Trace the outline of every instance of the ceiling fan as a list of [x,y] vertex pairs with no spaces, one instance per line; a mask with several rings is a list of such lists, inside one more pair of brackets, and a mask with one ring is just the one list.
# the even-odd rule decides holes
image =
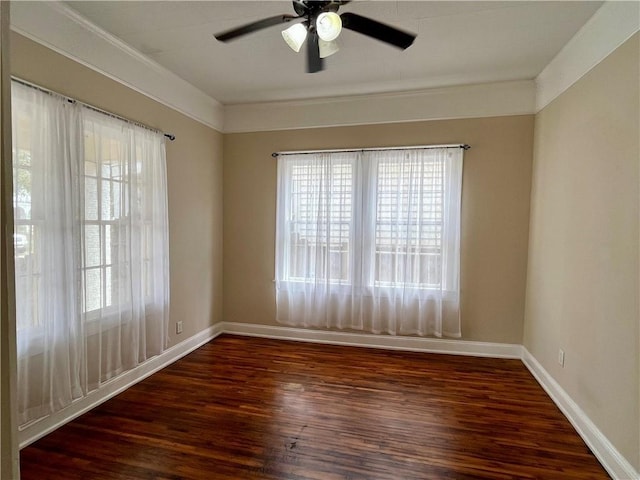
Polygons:
[[338,15],[338,11],[341,6],[351,2],[348,0],[329,0],[325,1],[311,0],[293,0],[293,7],[297,15],[283,14],[266,18],[223,32],[214,35],[217,40],[227,42],[247,34],[272,26],[285,23],[294,24],[282,32],[283,38],[294,51],[299,52],[303,44],[307,39],[307,72],[312,73],[320,71],[324,68],[323,59],[338,51],[336,40],[343,27],[368,36],[392,45],[404,50],[412,44],[416,35],[398,29],[369,18],[350,12],[346,12]]

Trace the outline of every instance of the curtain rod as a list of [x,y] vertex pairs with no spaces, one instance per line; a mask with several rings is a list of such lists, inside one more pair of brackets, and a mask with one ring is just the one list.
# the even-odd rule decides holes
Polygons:
[[154,132],[161,133],[171,141],[175,140],[176,136],[170,133],[164,133],[157,129],[133,120],[121,116],[75,99],[27,81],[18,77],[12,76],[12,81],[33,89],[37,90],[50,95],[56,95],[65,99],[70,103],[78,104],[84,107],[94,111],[111,117],[143,128]]
[[272,153],[272,157],[276,157],[282,155],[307,154],[322,153],[335,153],[352,152],[375,151],[400,150],[421,149],[453,148],[460,148],[467,150],[471,148],[471,146],[467,144],[446,144],[444,145],[422,145],[412,146],[390,147],[361,148],[351,149],[332,149],[318,150],[296,151],[285,151]]

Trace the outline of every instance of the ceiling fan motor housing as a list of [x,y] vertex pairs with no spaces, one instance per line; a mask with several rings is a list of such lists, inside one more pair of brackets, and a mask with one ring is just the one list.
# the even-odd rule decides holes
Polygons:
[[323,1],[301,0],[292,0],[293,6],[296,13],[300,16],[314,17],[323,12],[337,12],[340,6],[349,2],[343,1]]

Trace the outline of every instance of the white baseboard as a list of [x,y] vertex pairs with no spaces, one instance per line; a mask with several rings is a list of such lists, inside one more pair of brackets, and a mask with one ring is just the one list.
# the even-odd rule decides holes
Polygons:
[[231,322],[222,322],[223,332],[233,334],[285,340],[363,347],[461,355],[520,359],[522,346],[515,344],[494,343],[432,338],[369,334],[299,328]]
[[222,324],[218,323],[206,329],[144,362],[134,369],[124,373],[102,385],[99,390],[94,391],[65,408],[27,426],[19,432],[19,445],[21,449],[25,447],[56,429],[111,398],[198,348],[222,333]]
[[608,439],[597,427],[580,407],[553,378],[525,347],[522,347],[522,361],[550,397],[570,422],[612,478],[622,480],[633,480],[640,479],[640,475],[635,469],[613,445]]

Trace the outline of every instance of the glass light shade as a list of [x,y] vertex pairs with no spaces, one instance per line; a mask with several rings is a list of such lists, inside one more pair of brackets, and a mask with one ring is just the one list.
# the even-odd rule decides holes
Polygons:
[[319,38],[319,46],[320,58],[325,58],[339,51],[339,47],[336,41],[326,41]]
[[293,51],[299,52],[306,38],[307,34],[307,29],[303,23],[297,23],[286,29],[287,30],[282,31],[282,35],[285,41]]
[[342,22],[340,16],[334,12],[324,12],[317,17],[316,24],[316,28],[318,35],[321,39],[329,42],[336,39],[340,34],[342,27]]

